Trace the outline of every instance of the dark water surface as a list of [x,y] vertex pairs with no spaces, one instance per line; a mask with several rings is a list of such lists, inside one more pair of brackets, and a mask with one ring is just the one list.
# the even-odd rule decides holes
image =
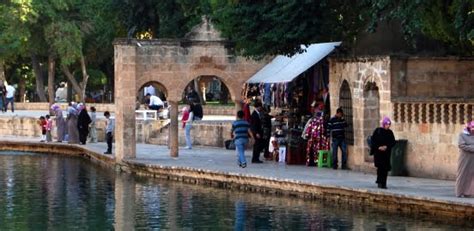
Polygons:
[[440,218],[432,219],[428,217],[410,217],[383,213],[364,208],[345,206],[334,206],[314,201],[307,201],[300,199],[230,191],[202,186],[190,185],[115,173],[111,170],[97,166],[79,158],[74,158],[26,153],[0,152],[0,230],[179,230],[341,230],[416,230],[425,229],[448,230],[472,229],[474,224],[467,224],[440,222]]

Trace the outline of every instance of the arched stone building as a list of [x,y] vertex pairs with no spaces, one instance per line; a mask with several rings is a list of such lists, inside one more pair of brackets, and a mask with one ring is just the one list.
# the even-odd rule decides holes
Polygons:
[[149,40],[119,39],[114,42],[115,54],[115,68],[116,142],[116,157],[118,161],[127,158],[134,158],[136,152],[135,135],[135,105],[138,90],[148,83],[153,82],[160,83],[165,89],[166,97],[170,107],[170,138],[171,156],[178,156],[178,103],[181,99],[183,91],[189,82],[200,76],[216,76],[227,86],[231,99],[239,106],[240,92],[245,81],[260,69],[266,63],[254,61],[234,55],[231,43],[221,38],[219,33],[208,20],[204,20],[201,24],[197,26],[183,39],[165,39]]
[[[413,176],[443,179],[454,179],[456,174],[458,154],[457,139],[466,122],[474,119],[474,92],[472,88],[474,81],[474,60],[470,58],[448,57],[407,57],[385,56],[369,56],[367,57],[341,58],[335,57],[330,59],[330,78],[331,110],[335,111],[338,106],[349,108],[354,140],[353,144],[349,144],[349,153],[348,158],[350,167],[357,170],[370,171],[375,171],[372,157],[368,155],[368,150],[366,139],[380,123],[381,116],[389,116],[393,122],[392,126],[396,139],[405,139],[409,141],[404,161],[409,175]],[[348,94],[352,95],[349,100]]]

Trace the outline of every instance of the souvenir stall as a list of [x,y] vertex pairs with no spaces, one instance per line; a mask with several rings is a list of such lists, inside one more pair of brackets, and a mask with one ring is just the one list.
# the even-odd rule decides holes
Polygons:
[[[267,152],[264,156],[267,160],[271,159],[289,164],[305,164],[309,166],[315,166],[317,161],[317,152],[322,149],[329,150],[329,141],[325,127],[325,121],[329,115],[329,98],[328,94],[329,72],[328,64],[325,58],[339,43],[327,43],[323,44],[313,44],[308,48],[306,53],[298,54],[292,57],[278,56],[269,64],[263,68],[244,84],[242,93],[243,103],[242,107],[244,112],[251,113],[250,106],[256,101],[261,101],[272,121],[267,129],[270,137]],[[325,54],[313,55],[323,48]]]

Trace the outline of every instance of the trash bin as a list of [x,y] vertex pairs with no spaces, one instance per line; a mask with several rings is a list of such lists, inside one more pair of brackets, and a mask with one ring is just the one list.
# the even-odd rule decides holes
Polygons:
[[400,139],[402,140],[397,140],[395,145],[392,149],[391,154],[391,170],[390,175],[393,176],[407,176],[407,172],[404,159],[405,159],[405,155],[408,141],[406,140]]

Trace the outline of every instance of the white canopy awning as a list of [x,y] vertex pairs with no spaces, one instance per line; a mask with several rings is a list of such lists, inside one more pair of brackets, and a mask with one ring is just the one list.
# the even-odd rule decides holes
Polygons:
[[314,65],[324,58],[334,50],[336,46],[340,46],[341,42],[332,42],[330,43],[321,43],[313,44],[306,48],[306,52],[300,54],[296,54],[290,57],[279,55],[250,78],[246,83],[268,83],[289,82]]

